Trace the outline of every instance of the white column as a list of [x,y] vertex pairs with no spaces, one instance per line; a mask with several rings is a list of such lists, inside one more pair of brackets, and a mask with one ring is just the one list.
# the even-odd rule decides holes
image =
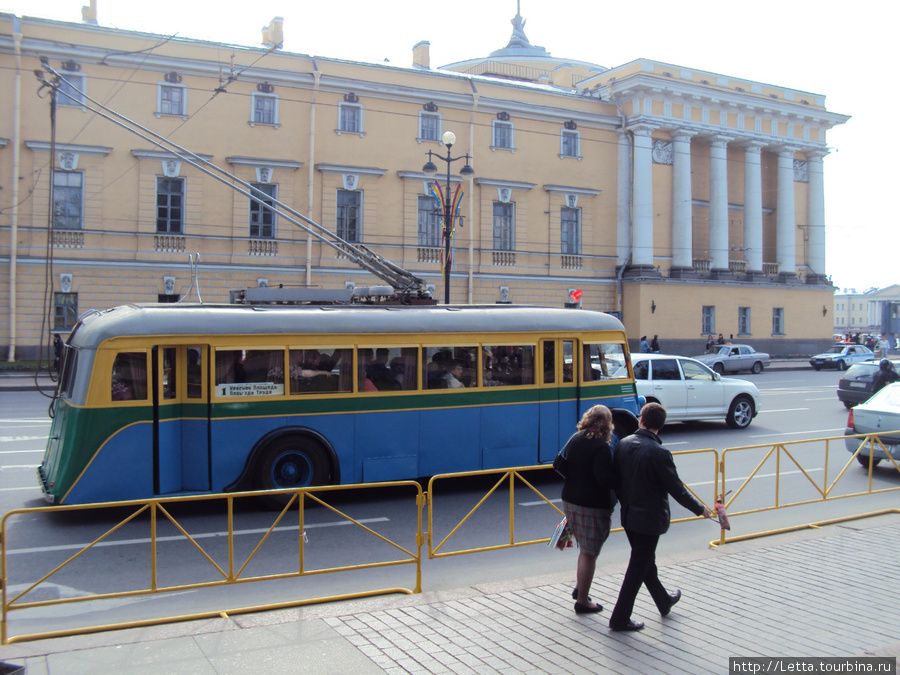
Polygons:
[[673,132],[673,175],[672,269],[673,273],[693,272],[692,210],[691,167],[690,140],[694,133],[681,130]]
[[794,275],[796,271],[795,199],[794,192],[794,148],[783,147],[778,153],[777,176],[776,248],[776,259],[779,264],[779,275]]
[[813,282],[825,279],[825,230],[823,161],[826,151],[807,151],[809,183],[808,188],[808,258],[807,263],[810,274],[807,279]]
[[628,263],[628,255],[630,250],[631,232],[631,146],[627,132],[620,129],[618,133],[617,193],[617,266],[622,266]]
[[727,144],[730,139],[726,137],[715,137],[710,140],[710,179],[709,202],[709,251],[711,262],[710,270],[714,273],[729,272],[728,194],[727,173]]
[[632,128],[634,138],[633,195],[632,217],[633,221],[632,234],[632,266],[642,268],[655,268],[653,254],[653,220],[652,197],[652,128],[645,126]]
[[756,273],[761,276],[763,269],[763,228],[762,205],[761,155],[762,143],[749,142],[745,146],[744,215],[743,243],[744,257],[748,264],[748,271],[752,276]]

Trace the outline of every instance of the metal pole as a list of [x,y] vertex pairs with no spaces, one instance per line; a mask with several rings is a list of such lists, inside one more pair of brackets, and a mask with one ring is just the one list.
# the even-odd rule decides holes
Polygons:
[[450,304],[450,299],[451,251],[451,237],[453,225],[453,215],[451,212],[452,205],[451,196],[451,145],[447,145],[447,171],[444,216],[445,254],[444,282],[445,288],[445,304]]

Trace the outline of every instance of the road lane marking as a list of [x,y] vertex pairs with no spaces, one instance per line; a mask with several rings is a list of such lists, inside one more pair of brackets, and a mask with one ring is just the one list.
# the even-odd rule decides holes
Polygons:
[[37,464],[35,465],[0,465],[0,471],[10,469],[34,469],[39,467],[41,465]]
[[750,438],[762,438],[776,436],[783,436],[807,434],[817,434],[833,432],[841,432],[846,428],[844,427],[834,429],[821,429],[804,431],[790,432],[781,432],[769,434],[757,435],[751,435]]
[[760,410],[758,414],[771,413],[795,412],[802,411],[809,411],[811,408],[796,408],[792,409]]
[[[7,554],[47,553],[48,552],[85,549],[89,544],[70,544],[64,545],[23,549],[8,550]],[[361,519],[353,522],[345,521],[305,525],[306,530],[331,527],[347,526],[359,523],[365,524],[390,521],[386,516],[377,518]],[[151,538],[134,539],[113,541],[104,541],[94,544],[93,548],[102,547],[125,546],[151,543]],[[269,528],[256,528],[252,529],[235,531],[234,536],[256,534],[264,534],[270,531]],[[191,537],[196,540],[217,537],[227,537],[227,532],[213,532],[211,533],[192,534]],[[187,538],[182,535],[156,537],[157,542],[182,541],[187,542]],[[297,531],[299,526],[274,527],[273,532],[282,532]]]
[[46,441],[50,437],[45,435],[46,436],[0,436],[0,442],[12,442],[21,441],[42,440]]

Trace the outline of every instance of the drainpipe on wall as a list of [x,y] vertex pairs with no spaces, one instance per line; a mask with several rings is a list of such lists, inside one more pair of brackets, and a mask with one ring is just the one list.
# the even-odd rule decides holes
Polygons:
[[12,362],[16,361],[17,321],[17,228],[19,193],[20,133],[21,81],[20,61],[21,57],[21,21],[19,17],[13,16],[13,32],[15,59],[14,109],[13,132],[12,198],[10,244],[9,299],[9,344],[7,361]]
[[[308,218],[315,220],[313,209],[314,200],[315,142],[315,129],[317,96],[320,84],[321,73],[318,69],[314,57],[312,61],[314,82],[314,87],[310,112],[309,153],[308,176]],[[306,260],[305,283],[307,287],[311,287],[312,249],[312,234],[307,232]]]
[[633,192],[633,172],[632,168],[634,147],[633,136],[626,128],[627,118],[618,100],[610,95],[610,100],[616,107],[621,119],[621,129],[629,147],[623,157],[620,152],[620,158],[625,160],[627,164],[625,173],[627,182],[628,198],[622,201],[620,207],[626,210],[625,219],[628,223],[629,229],[626,245],[626,253],[617,273],[617,310],[624,319],[623,277],[625,270],[631,261],[632,253],[632,240],[631,203]]
[[[467,304],[472,304],[474,297],[474,240],[475,236],[474,227],[474,176],[469,176],[469,197],[468,201],[469,221],[468,274],[468,283]],[[480,96],[474,83],[470,78],[469,82],[472,89],[472,97],[473,101],[472,106],[469,127],[469,147],[468,152],[471,156],[473,165],[475,163],[474,148],[474,139],[475,117],[477,110]]]

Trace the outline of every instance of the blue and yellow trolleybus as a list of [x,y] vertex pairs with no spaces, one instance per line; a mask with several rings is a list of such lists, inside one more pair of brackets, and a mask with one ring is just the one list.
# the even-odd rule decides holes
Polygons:
[[82,318],[67,340],[50,438],[38,475],[48,502],[72,504],[184,494],[407,479],[452,472],[550,463],[586,408],[598,403],[636,415],[638,404],[623,326],[615,317],[593,311],[515,306],[278,306],[179,304],[118,307]]

